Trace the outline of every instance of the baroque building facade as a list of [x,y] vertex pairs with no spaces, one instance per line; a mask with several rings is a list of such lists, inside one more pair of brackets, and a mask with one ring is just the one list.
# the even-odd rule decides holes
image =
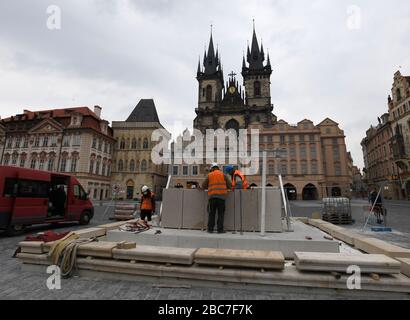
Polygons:
[[0,141],[3,133],[4,146],[1,155],[0,164],[56,172],[64,172],[76,176],[85,189],[89,192],[91,199],[98,200],[108,199],[111,195],[110,186],[111,167],[114,142],[112,130],[109,125],[108,121],[101,119],[101,109],[96,105],[93,112],[87,107],[80,107],[39,111],[24,110],[23,114],[19,114],[2,120],[0,126]]
[[125,121],[114,121],[112,124],[114,135],[116,140],[113,171],[112,174],[112,184],[116,186],[119,190],[118,198],[123,199],[135,199],[140,197],[142,186],[146,185],[160,198],[162,194],[162,190],[166,185],[168,174],[168,166],[165,164],[156,165],[152,160],[151,155],[155,143],[151,141],[153,131],[159,129],[165,129],[160,122],[153,99],[142,99]]
[[[352,178],[345,141],[345,135],[337,123],[328,118],[315,126],[311,120],[303,120],[296,125],[292,125],[283,120],[278,120],[273,113],[273,109],[270,86],[270,78],[273,73],[269,55],[265,55],[263,44],[259,45],[254,28],[251,45],[242,61],[242,71],[243,85],[240,86],[235,73],[231,72],[228,76],[228,80],[225,84],[220,54],[214,49],[212,33],[208,49],[204,56],[202,67],[199,61],[197,70],[198,90],[198,106],[195,110],[196,114],[193,126],[204,134],[207,129],[235,129],[259,129],[259,151],[267,151],[267,185],[278,185],[278,173],[282,174],[289,199],[301,199],[312,200],[330,196],[350,196]],[[204,160],[202,164],[183,164],[174,156],[171,168],[172,186],[190,187],[194,185],[199,186],[209,170],[209,164]],[[256,174],[246,177],[252,186],[260,186],[262,181],[261,166]]]

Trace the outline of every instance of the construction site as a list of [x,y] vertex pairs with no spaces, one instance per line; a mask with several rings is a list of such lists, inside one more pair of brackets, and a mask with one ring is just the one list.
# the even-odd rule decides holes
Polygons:
[[[140,219],[136,204],[130,203],[116,203],[112,216],[103,215],[107,222],[93,227],[63,233],[56,241],[47,236],[47,232],[41,232],[34,238],[19,242],[15,256],[24,272],[45,274],[48,266],[58,266],[61,270],[61,276],[75,282],[78,278],[119,280],[172,288],[222,288],[267,291],[280,294],[324,295],[329,298],[368,299],[408,299],[410,291],[410,250],[345,228],[348,217],[340,215],[337,207],[342,207],[343,200],[328,199],[328,206],[336,209],[328,215],[315,213],[310,217],[297,217],[297,213],[292,211],[282,186],[266,187],[230,192],[226,198],[225,234],[210,234],[206,232],[208,219],[207,194],[204,190],[169,188],[164,190],[163,199],[150,224]],[[372,207],[365,218],[366,227],[371,227],[373,211]],[[336,224],[324,220],[331,220],[340,217]],[[109,223],[109,218],[117,220]]]

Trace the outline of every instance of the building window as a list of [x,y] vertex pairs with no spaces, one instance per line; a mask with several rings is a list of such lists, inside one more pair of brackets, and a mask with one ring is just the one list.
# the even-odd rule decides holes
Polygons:
[[96,175],[100,175],[100,171],[101,161],[99,160],[97,160],[96,164],[95,173]]
[[311,143],[314,143],[315,141],[315,135],[311,134],[310,136],[309,134],[309,139]]
[[317,162],[313,161],[311,164],[311,172],[313,175],[317,175],[318,173],[318,167]]
[[295,146],[291,146],[289,149],[289,155],[291,159],[295,159],[296,157],[296,148]]
[[331,134],[332,132],[331,128],[326,128],[325,132],[327,133],[325,134]]
[[297,175],[297,164],[296,162],[292,162],[291,165],[291,174],[293,175]]
[[57,137],[53,135],[52,137],[51,135],[51,147],[56,147],[57,145]]
[[100,138],[98,141],[98,150],[101,151],[102,151],[102,141]]
[[268,175],[272,175],[271,176],[275,174],[275,167],[274,163],[269,163],[268,166]]
[[143,149],[148,149],[149,148],[148,143],[148,139],[146,138],[144,138],[143,145]]
[[54,157],[50,158],[49,157],[47,169],[49,171],[54,171]]
[[16,166],[17,165],[18,155],[19,154],[13,154],[12,157],[12,166]]
[[60,172],[66,172],[67,162],[67,157],[62,157],[60,167]]
[[28,137],[24,137],[23,144],[23,148],[28,148]]
[[315,145],[311,145],[310,148],[310,155],[311,159],[315,159],[317,156],[317,149]]
[[48,147],[48,136],[44,136],[43,141],[43,147]]
[[20,148],[21,141],[21,137],[17,137],[16,140],[15,144],[15,148]]
[[122,172],[124,168],[123,161],[124,160],[119,160],[118,165],[118,171],[121,172]]
[[308,174],[308,170],[307,161],[306,163],[305,161],[301,163],[301,167],[302,175],[306,175]]
[[74,137],[73,142],[73,146],[80,146],[81,144],[81,135],[79,134],[75,134]]
[[25,167],[25,163],[26,161],[25,156],[21,156],[20,161],[20,167],[24,168]]
[[142,160],[141,165],[141,172],[146,172],[147,170],[147,162],[146,160]]
[[339,148],[338,146],[334,146],[333,149],[333,157],[335,160],[339,160],[340,158]]
[[280,144],[285,144],[285,136],[284,135],[280,135]]
[[97,145],[97,138],[95,137],[93,137],[92,146],[93,149],[96,149]]
[[335,176],[339,176],[343,175],[341,173],[341,167],[339,163],[336,163],[335,166]]
[[295,138],[294,135],[290,135],[289,138],[289,143],[294,143],[295,142]]
[[78,156],[73,156],[71,162],[71,172],[74,173],[78,170],[77,169]]
[[120,142],[120,149],[125,149],[125,140],[123,137]]
[[31,160],[30,167],[32,169],[36,169],[37,162],[36,158],[34,158]]
[[133,160],[130,161],[129,170],[132,172],[136,171],[135,170],[135,161]]
[[63,145],[64,147],[68,147],[70,146],[70,142],[71,138],[70,136],[64,136],[63,141]]
[[288,173],[287,163],[283,162],[281,164],[281,174],[283,175],[287,175]]
[[272,143],[273,141],[273,136],[272,135],[268,135],[268,143]]
[[40,145],[40,136],[36,136],[35,138],[34,147],[39,147]]
[[133,149],[137,149],[137,141],[134,137],[132,140],[131,148]]
[[110,176],[111,174],[111,166],[109,163],[107,166],[107,176]]
[[206,101],[208,102],[212,101],[212,86],[210,85],[209,84],[206,88]]
[[13,142],[13,138],[10,137],[8,140],[7,144],[7,148],[12,148]]
[[188,172],[189,167],[187,166],[183,166],[183,173],[182,171],[183,175],[184,176],[188,176],[188,174],[189,170]]
[[106,164],[107,163],[103,162],[102,167],[102,176],[106,176]]
[[94,161],[95,160],[91,159],[89,165],[89,172],[91,175],[94,171]]
[[199,173],[199,172],[198,168],[199,170],[198,166],[193,166],[192,169],[192,174],[193,176],[197,176]]
[[179,174],[179,167],[177,166],[173,166],[172,171],[172,175],[174,176],[178,176]]
[[402,98],[401,92],[400,88],[397,88],[396,93],[397,101],[400,101]]
[[44,167],[45,161],[42,157],[39,162],[39,170],[44,170]]
[[299,135],[299,140],[300,142],[304,142],[305,140],[305,136],[302,134]]
[[259,81],[255,81],[254,84],[254,95],[257,97],[261,96],[261,83]]
[[305,145],[301,145],[300,148],[300,156],[302,159],[306,159],[306,147]]

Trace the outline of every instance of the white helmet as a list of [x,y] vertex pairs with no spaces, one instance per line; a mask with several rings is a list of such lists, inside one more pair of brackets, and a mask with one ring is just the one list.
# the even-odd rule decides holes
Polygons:
[[211,169],[216,168],[217,168],[220,166],[215,162],[211,164]]
[[145,185],[144,185],[141,190],[142,190],[142,193],[144,193],[148,191],[149,189],[149,187]]

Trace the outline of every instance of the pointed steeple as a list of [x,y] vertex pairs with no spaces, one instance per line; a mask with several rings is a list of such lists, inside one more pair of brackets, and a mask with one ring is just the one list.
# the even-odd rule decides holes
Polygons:
[[206,55],[206,58],[204,58],[204,73],[207,74],[213,74],[217,72],[218,71],[217,69],[220,63],[218,50],[215,52],[213,41],[212,26],[211,27],[211,31],[209,44],[208,51]]
[[243,55],[242,68],[243,69],[245,69],[246,68],[245,55]]
[[249,64],[249,69],[254,70],[259,69],[263,69],[264,56],[263,47],[259,48],[259,46],[256,34],[255,25],[255,24],[253,20],[253,33],[251,46],[251,50],[249,52],[249,45],[248,48],[247,60]]
[[267,58],[267,63],[266,67],[271,68],[271,65],[269,53],[268,51]]
[[197,74],[200,74],[201,72],[200,59],[200,55],[199,58],[198,63]]

